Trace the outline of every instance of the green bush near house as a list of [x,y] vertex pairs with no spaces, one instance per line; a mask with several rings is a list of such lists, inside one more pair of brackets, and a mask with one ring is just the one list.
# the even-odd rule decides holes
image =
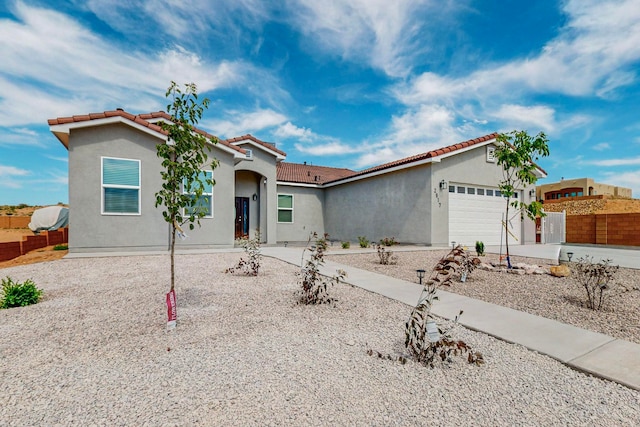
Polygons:
[[350,242],[346,241],[347,242],[342,242],[341,244],[343,249],[349,249],[350,247]]
[[365,237],[367,236],[358,236],[359,244],[361,248],[368,248],[370,244],[370,241]]
[[53,248],[54,251],[67,250],[68,250],[68,245],[66,244],[57,244],[59,245],[55,245]]
[[35,284],[32,280],[28,279],[24,283],[14,282],[9,276],[2,280],[2,297],[0,300],[0,309],[19,307],[35,304],[39,301],[42,295],[43,291],[37,288]]

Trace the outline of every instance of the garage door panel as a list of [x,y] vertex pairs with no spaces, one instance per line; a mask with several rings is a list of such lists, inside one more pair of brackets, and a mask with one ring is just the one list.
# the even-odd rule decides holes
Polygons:
[[[502,229],[501,224],[507,201],[502,197],[472,194],[455,193],[449,193],[449,240],[462,244],[469,247],[474,247],[476,241],[482,241],[487,245],[500,245]],[[510,221],[510,230],[519,242],[521,235],[521,220],[517,217]],[[510,242],[516,242],[515,237],[510,235]]]

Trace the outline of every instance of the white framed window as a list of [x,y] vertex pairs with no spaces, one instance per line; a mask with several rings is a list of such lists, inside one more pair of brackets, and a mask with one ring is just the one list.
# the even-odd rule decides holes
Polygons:
[[252,158],[253,156],[253,154],[252,149],[246,149],[245,147],[245,152],[246,158]]
[[488,162],[495,163],[496,159],[495,158],[495,146],[487,146],[486,155],[486,161]]
[[101,157],[101,213],[111,215],[140,215],[141,195],[141,160],[106,157]]
[[[194,206],[186,208],[185,207],[184,214],[187,215],[198,212],[203,212],[204,214],[203,218],[213,218],[213,187],[207,180],[213,180],[212,171],[200,171],[197,178],[202,183],[203,189],[202,195],[199,198]],[[186,182],[183,182],[183,194],[193,194],[192,198],[197,197],[190,190],[186,188]],[[199,184],[195,183],[191,186],[196,186]]]
[[289,194],[278,194],[278,214],[277,223],[293,223],[293,210],[294,206],[293,201],[293,195]]

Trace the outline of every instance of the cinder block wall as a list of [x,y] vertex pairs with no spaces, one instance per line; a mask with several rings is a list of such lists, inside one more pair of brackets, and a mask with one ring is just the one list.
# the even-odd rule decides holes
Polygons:
[[0,243],[0,261],[7,261],[32,251],[43,247],[61,244],[68,243],[68,228],[66,228],[53,231],[47,231],[43,232],[39,235],[25,236],[21,241]]
[[640,213],[623,213],[619,214],[568,215],[566,218],[566,243],[578,243],[612,245],[633,246],[640,246]]
[[28,228],[28,224],[31,222],[31,217],[24,217],[4,216],[0,216],[0,228],[8,229],[19,228]]

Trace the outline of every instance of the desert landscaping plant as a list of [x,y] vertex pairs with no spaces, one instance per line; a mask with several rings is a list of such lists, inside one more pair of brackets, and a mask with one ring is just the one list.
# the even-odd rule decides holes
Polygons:
[[66,244],[57,244],[59,245],[55,245],[53,248],[54,251],[68,250],[68,245]]
[[[323,276],[320,272],[320,268],[324,263],[324,254],[326,247],[318,242],[323,238],[318,238],[317,232],[313,232],[309,236],[305,250],[303,252],[301,270],[298,274],[301,288],[298,292],[298,303],[308,305],[332,303],[336,300],[328,295],[328,287],[343,280],[346,274],[343,270],[338,270],[336,276],[330,277]],[[309,259],[304,262],[304,257],[307,250],[310,252]],[[311,245],[311,240],[315,240],[315,244]]]
[[329,235],[328,233],[324,233],[322,237],[317,237],[316,235],[315,245],[319,247],[324,251],[328,250],[329,242]]
[[380,240],[380,245],[388,246],[392,246],[398,244],[398,243],[395,239],[395,237],[391,236],[393,237],[384,237],[381,239]]
[[29,279],[22,283],[15,282],[9,277],[2,279],[2,296],[0,299],[0,309],[4,309],[16,307],[22,307],[35,304],[39,301],[42,295],[43,291],[37,288],[34,282]]
[[171,118],[169,122],[159,122],[163,131],[167,133],[167,143],[157,144],[157,156],[162,159],[162,167],[161,176],[163,181],[162,188],[155,195],[156,199],[155,206],[164,206],[163,217],[171,227],[170,244],[170,292],[175,289],[175,245],[177,235],[185,236],[180,227],[188,222],[191,231],[205,214],[202,204],[209,202],[203,195],[205,188],[211,188],[216,184],[211,175],[218,164],[217,160],[208,161],[207,144],[214,144],[218,141],[213,137],[206,136],[196,131],[195,126],[201,119],[204,111],[210,103],[206,98],[199,102],[197,88],[194,83],[185,84],[184,90],[172,81],[164,96],[171,99],[171,103],[167,105],[167,111]]
[[[514,131],[498,135],[496,141],[498,145],[495,151],[495,156],[498,164],[502,167],[503,179],[499,184],[500,193],[505,199],[506,207],[503,223],[507,265],[511,269],[511,263],[509,251],[509,223],[517,214],[523,219],[525,215],[533,221],[537,216],[545,216],[542,207],[542,203],[534,200],[527,204],[523,200],[516,198],[516,192],[519,188],[535,184],[538,179],[536,172],[537,165],[533,163],[541,157],[545,157],[549,155],[548,139],[543,132],[538,133],[534,138],[525,131]],[[510,217],[510,207],[515,208],[515,214]]]
[[341,245],[343,249],[349,249],[350,247],[350,242],[346,241],[347,242],[342,242]]
[[476,249],[477,256],[484,256],[485,252],[485,246],[483,242],[481,241],[476,241],[475,246],[475,251]]
[[385,249],[381,244],[376,245],[376,249],[380,265],[393,265],[397,264],[397,256],[390,250]]
[[257,230],[253,238],[245,237],[237,240],[237,244],[242,247],[247,258],[241,258],[236,266],[228,268],[224,271],[227,273],[233,273],[240,272],[246,275],[257,276],[261,267],[262,254],[261,253],[261,236],[259,230]]
[[434,363],[439,360],[443,362],[450,362],[452,356],[467,356],[467,362],[479,365],[485,363],[482,354],[475,351],[463,341],[453,339],[452,333],[462,311],[455,317],[453,325],[449,328],[444,328],[436,323],[436,319],[431,312],[434,301],[438,300],[437,290],[443,285],[450,286],[453,278],[469,274],[475,267],[475,263],[469,261],[470,257],[463,248],[457,246],[441,259],[434,268],[429,279],[424,283],[422,292],[418,302],[405,326],[405,346],[411,356],[418,362],[426,366],[434,367]]
[[361,248],[368,248],[370,244],[370,241],[365,237],[367,236],[358,236],[358,238],[359,244]]
[[597,263],[593,263],[593,257],[585,256],[578,259],[572,267],[575,273],[573,278],[586,290],[587,298],[586,303],[587,307],[593,310],[601,310],[605,303],[613,285],[612,281],[620,267],[611,265],[611,260],[602,260]]

